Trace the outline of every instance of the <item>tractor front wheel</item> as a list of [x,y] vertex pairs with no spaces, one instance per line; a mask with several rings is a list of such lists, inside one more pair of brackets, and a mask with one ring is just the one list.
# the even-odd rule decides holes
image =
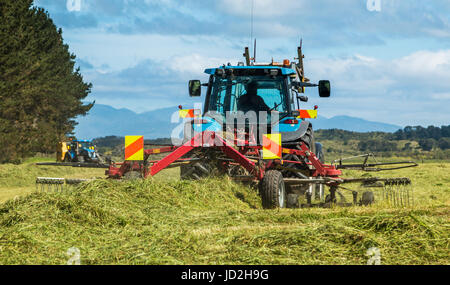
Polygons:
[[69,154],[67,152],[66,154],[63,161],[66,162],[71,162],[71,158]]
[[260,190],[262,201],[263,208],[267,209],[280,208],[286,208],[286,196],[287,198],[285,186],[281,172],[276,170],[270,170],[265,173],[264,177],[260,183]]

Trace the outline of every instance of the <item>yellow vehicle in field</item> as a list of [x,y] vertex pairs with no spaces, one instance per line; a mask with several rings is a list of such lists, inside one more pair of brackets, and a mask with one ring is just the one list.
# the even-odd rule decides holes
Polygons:
[[101,158],[98,153],[94,144],[89,140],[71,140],[69,141],[59,142],[57,152],[57,162],[101,162]]

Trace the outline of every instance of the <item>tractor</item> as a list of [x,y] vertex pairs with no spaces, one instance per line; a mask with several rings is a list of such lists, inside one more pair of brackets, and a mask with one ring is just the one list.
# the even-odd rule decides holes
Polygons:
[[57,158],[57,162],[77,162],[81,163],[88,162],[100,162],[101,159],[98,153],[94,144],[89,140],[77,140],[71,139],[66,142],[60,142],[58,145]]
[[[144,161],[126,161],[122,163],[112,163],[105,173],[109,178],[116,179],[131,177],[146,177],[155,175],[163,169],[171,167],[180,167],[181,179],[199,179],[212,175],[227,175],[233,179],[244,182],[257,183],[264,208],[289,208],[319,206],[329,207],[335,203],[344,206],[372,204],[375,198],[371,191],[365,191],[358,200],[359,191],[350,190],[354,201],[348,204],[340,190],[347,189],[340,184],[355,182],[364,184],[378,182],[383,183],[383,189],[392,185],[410,185],[410,180],[406,178],[380,179],[341,178],[342,170],[347,167],[341,163],[337,165],[326,165],[321,143],[315,142],[313,127],[308,119],[317,117],[317,106],[312,110],[301,109],[300,102],[308,102],[308,97],[303,95],[305,88],[318,87],[319,97],[330,97],[331,86],[329,80],[320,80],[316,85],[304,76],[302,47],[301,43],[297,50],[298,62],[292,62],[286,59],[280,62],[257,63],[254,57],[250,59],[248,47],[244,53],[246,64],[240,62],[236,65],[229,64],[204,70],[209,76],[208,82],[202,84],[200,80],[190,80],[188,85],[190,97],[200,97],[202,87],[207,87],[203,109],[184,109],[179,105],[180,118],[190,118],[184,124],[184,133],[181,143],[157,149],[144,149]],[[171,152],[161,160],[151,160],[150,155]],[[407,164],[399,168],[418,165],[409,161],[389,164]],[[299,197],[306,197],[306,204],[300,204]],[[325,186],[329,187],[329,194],[325,196],[324,190]],[[369,166],[365,160],[366,165],[358,165],[363,170]],[[384,163],[369,164],[373,168]]]

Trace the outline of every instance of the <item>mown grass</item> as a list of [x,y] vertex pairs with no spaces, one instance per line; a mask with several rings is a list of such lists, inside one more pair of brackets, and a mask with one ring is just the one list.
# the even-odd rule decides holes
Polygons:
[[[365,254],[368,248],[377,247],[381,250],[381,264],[449,264],[449,215],[450,211],[448,163],[426,164],[417,168],[400,170],[390,173],[376,173],[385,176],[408,176],[413,179],[415,191],[415,208],[391,208],[381,204],[365,207],[322,209],[299,209],[261,210],[261,202],[256,189],[234,183],[225,178],[208,179],[201,181],[180,181],[175,178],[178,170],[171,170],[148,180],[124,181],[98,180],[68,189],[63,192],[33,192],[29,195],[19,196],[0,205],[0,264],[65,264],[69,258],[66,254],[70,247],[80,248],[82,264],[366,264],[368,258]],[[20,165],[15,167],[32,171],[25,176],[44,170],[32,170],[35,166]],[[75,169],[73,175],[82,175],[83,169]],[[4,169],[0,168],[0,174],[4,175]],[[13,182],[2,176],[7,183]],[[357,172],[345,173],[354,176]]]
[[34,184],[37,177],[51,177],[74,178],[87,178],[104,177],[105,169],[91,168],[79,168],[55,166],[36,166],[36,162],[53,161],[48,158],[30,158],[24,163],[19,165],[9,164],[0,164],[0,203],[4,202],[9,199],[12,199],[17,196],[29,194],[35,190]]

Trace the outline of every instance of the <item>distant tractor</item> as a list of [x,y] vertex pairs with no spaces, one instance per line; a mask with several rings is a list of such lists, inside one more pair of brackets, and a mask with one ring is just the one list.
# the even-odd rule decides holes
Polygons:
[[96,148],[92,141],[86,140],[71,140],[66,142],[60,142],[58,146],[57,157],[57,162],[100,162],[101,158],[97,152]]

